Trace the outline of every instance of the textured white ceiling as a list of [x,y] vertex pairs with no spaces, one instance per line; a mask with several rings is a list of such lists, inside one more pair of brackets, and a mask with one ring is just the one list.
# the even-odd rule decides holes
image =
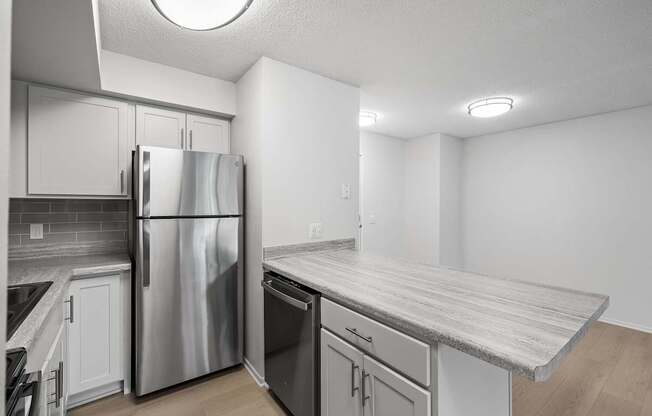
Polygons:
[[[467,137],[652,103],[652,0],[255,0],[249,10],[233,24],[213,32],[193,32],[178,29],[158,14],[149,0],[100,0],[101,26],[103,47],[124,54],[228,80],[236,81],[262,54],[362,88],[361,108],[382,113],[382,119],[370,130],[398,137],[409,138],[435,132]],[[497,119],[474,119],[465,114],[465,104],[488,95],[507,95],[515,98],[515,110]]]

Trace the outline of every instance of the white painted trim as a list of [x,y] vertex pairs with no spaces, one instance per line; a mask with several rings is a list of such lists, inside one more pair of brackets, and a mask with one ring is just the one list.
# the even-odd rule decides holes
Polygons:
[[619,326],[643,332],[652,334],[652,327],[649,327],[641,325],[629,323],[612,319],[606,319],[602,318],[598,321],[605,323]]
[[267,389],[269,388],[263,377],[258,373],[254,366],[250,363],[246,357],[243,358],[243,363],[245,368],[254,380],[258,386]]
[[123,382],[119,381],[102,386],[86,391],[69,396],[68,401],[67,410],[87,404],[112,395],[123,392]]

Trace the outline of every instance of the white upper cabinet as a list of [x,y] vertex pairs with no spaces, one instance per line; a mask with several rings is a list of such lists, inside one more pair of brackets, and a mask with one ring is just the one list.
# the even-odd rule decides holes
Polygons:
[[184,149],[186,145],[186,113],[174,111],[160,108],[138,105],[136,109],[136,143],[139,145],[156,146],[179,149]]
[[27,178],[27,193],[39,195],[73,195],[128,196],[129,137],[129,105],[124,102],[52,89],[30,86],[28,103]]
[[230,153],[230,146],[229,121],[215,118],[191,114],[187,115],[188,143],[187,149],[190,150],[223,153]]
[[179,112],[160,108],[138,105],[136,112],[137,117],[136,124],[136,144],[141,145],[156,146],[180,149],[222,153],[230,153],[230,140],[229,121],[217,118]]

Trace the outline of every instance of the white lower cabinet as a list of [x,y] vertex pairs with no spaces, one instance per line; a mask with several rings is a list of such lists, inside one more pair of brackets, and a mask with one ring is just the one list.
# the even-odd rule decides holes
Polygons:
[[359,350],[338,338],[322,328],[321,336],[321,416],[358,416],[362,415],[360,383],[362,375],[363,355]]
[[41,370],[42,378],[41,396],[39,401],[40,405],[40,415],[57,416],[62,416],[66,414],[67,394],[68,396],[64,361],[66,345],[65,326],[61,326],[48,354]]
[[430,404],[430,393],[392,370],[369,357],[365,355],[363,364],[364,370],[363,381],[365,385],[365,391],[368,398],[364,406],[364,416],[386,416],[407,415],[422,416],[431,415]]
[[429,392],[364,353],[323,328],[321,334],[321,416],[393,416],[400,415],[431,416],[431,398]]
[[69,391],[71,398],[71,405],[81,404],[108,393],[107,388],[114,391],[125,376],[123,361],[126,355],[124,338],[126,330],[123,317],[125,306],[122,301],[123,294],[120,274],[106,276],[85,278],[72,281],[69,289],[68,347]]

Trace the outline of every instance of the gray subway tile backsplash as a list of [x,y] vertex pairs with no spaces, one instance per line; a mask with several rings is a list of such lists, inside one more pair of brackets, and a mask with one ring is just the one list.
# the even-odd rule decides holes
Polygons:
[[77,213],[22,213],[21,216],[21,223],[33,224],[36,223],[47,224],[58,223],[77,222]]
[[104,212],[100,213],[78,213],[78,222],[105,222],[126,221],[127,219],[123,212]]
[[20,235],[9,235],[8,240],[8,246],[11,247],[15,247],[20,246],[21,240],[21,239]]
[[67,232],[80,232],[97,231],[101,231],[101,223],[57,223],[53,224],[50,224],[50,233]]
[[[121,200],[32,199],[10,199],[9,236],[10,258],[12,258],[12,248],[17,258],[25,255],[25,250],[49,252],[68,249],[78,254],[87,250],[94,253],[104,250],[126,249],[127,239],[129,201]],[[29,224],[44,224],[44,239],[30,239]]]
[[128,201],[124,200],[119,200],[121,201],[106,201],[102,203],[102,211],[107,212],[117,212],[115,211],[123,212],[128,210]]
[[81,232],[77,234],[78,241],[121,241],[125,240],[125,231],[107,231],[105,232]]
[[9,208],[10,212],[20,212],[45,213],[50,212],[50,206],[49,202],[40,199],[36,200],[11,199],[10,201]]
[[103,231],[126,231],[128,228],[128,223],[126,222],[103,222],[105,223],[101,223],[102,232]]
[[29,224],[20,224],[10,223],[8,228],[9,230],[9,235],[13,235],[28,234],[30,233],[30,228]]
[[102,212],[102,201],[64,200],[66,201],[54,202],[51,204],[52,212]]
[[30,235],[21,235],[21,245],[35,245],[50,244],[71,243],[76,241],[76,233],[44,233],[44,239],[30,239]]

